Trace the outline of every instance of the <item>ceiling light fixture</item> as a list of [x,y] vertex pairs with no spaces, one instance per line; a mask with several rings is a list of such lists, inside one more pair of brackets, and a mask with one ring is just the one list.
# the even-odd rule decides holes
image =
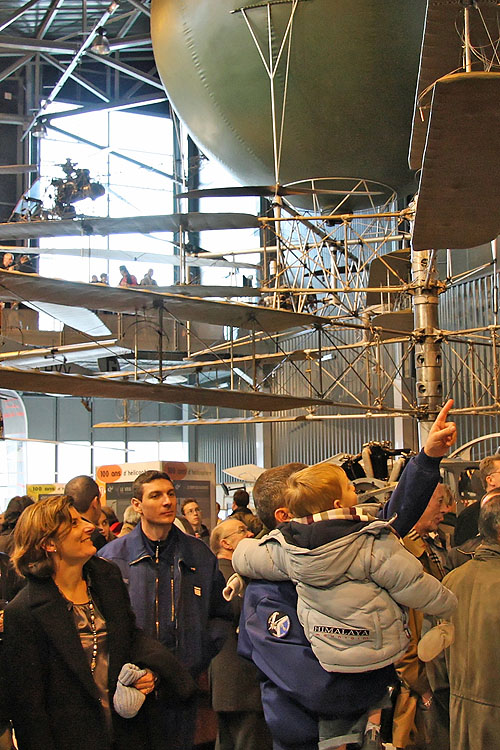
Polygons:
[[106,36],[106,32],[104,27],[98,28],[98,32],[93,42],[91,47],[91,51],[99,55],[105,56],[111,53],[109,42]]
[[42,138],[47,136],[47,129],[45,124],[43,120],[37,120],[31,131],[32,136],[36,138]]

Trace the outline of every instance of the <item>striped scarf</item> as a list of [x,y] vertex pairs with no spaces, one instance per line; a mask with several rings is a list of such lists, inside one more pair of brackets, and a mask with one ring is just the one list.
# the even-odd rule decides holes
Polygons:
[[436,546],[440,547],[445,551],[438,534],[434,532],[430,532],[426,537],[421,537],[415,529],[412,529],[407,536],[414,541],[420,540],[424,545],[426,553],[430,563],[436,567],[439,574],[437,577],[440,581],[445,576],[447,572],[443,564],[443,560],[433,548],[432,543],[436,544]]
[[369,522],[375,520],[373,517],[366,514],[363,509],[357,506],[346,508],[339,508],[327,510],[309,515],[299,518],[290,519],[294,522],[308,525],[318,521],[331,520],[340,520],[363,521]]

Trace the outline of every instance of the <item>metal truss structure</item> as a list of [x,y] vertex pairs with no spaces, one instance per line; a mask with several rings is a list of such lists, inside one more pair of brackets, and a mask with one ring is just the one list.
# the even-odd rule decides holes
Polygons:
[[[469,325],[465,316],[447,329],[440,326],[439,311],[448,294],[475,271],[454,273],[455,254],[448,251],[445,273],[437,274],[437,251],[410,249],[413,220],[421,213],[425,227],[437,231],[451,213],[455,231],[475,230],[493,216],[493,230],[498,212],[479,209],[469,222],[466,207],[483,194],[496,202],[497,171],[482,192],[478,192],[485,170],[473,169],[463,192],[464,211],[436,179],[428,191],[424,181],[418,205],[401,208],[391,187],[363,177],[321,177],[305,182],[281,185],[281,157],[287,105],[288,66],[298,0],[290,0],[290,19],[278,44],[273,34],[271,1],[250,5],[267,8],[268,45],[254,30],[248,9],[239,8],[269,79],[272,120],[272,147],[275,184],[270,191],[272,203],[266,216],[252,217],[252,228],[260,227],[261,246],[242,257],[226,252],[197,255],[190,250],[185,216],[203,218],[190,232],[204,231],[208,214],[177,214],[173,231],[179,238],[179,281],[189,282],[188,265],[218,262],[244,265],[254,256],[260,284],[248,294],[260,300],[254,306],[227,302],[227,311],[214,317],[217,333],[208,338],[199,327],[216,302],[195,301],[202,312],[193,320],[187,293],[182,315],[176,312],[172,296],[159,297],[147,311],[131,303],[131,310],[112,306],[111,294],[102,307],[97,295],[91,309],[142,316],[158,328],[158,347],[153,357],[139,365],[137,343],[134,370],[106,374],[106,380],[153,379],[161,386],[170,375],[187,374],[200,393],[189,402],[179,388],[177,403],[194,403],[195,425],[214,415],[206,410],[225,400],[216,390],[229,386],[231,407],[252,414],[237,421],[362,419],[410,416],[427,423],[447,396],[455,398],[456,414],[500,414],[498,287],[498,247],[492,242],[490,288],[492,301],[480,325]],[[149,3],[136,0],[107,4],[92,0],[83,3],[89,14],[77,34],[52,34],[64,11],[81,5],[61,0],[33,0],[22,5],[16,0],[8,0],[9,15],[0,23],[0,54],[12,59],[0,73],[0,83],[24,69],[29,72],[26,107],[29,117],[0,114],[0,123],[22,127],[24,160],[37,160],[30,134],[37,125],[56,128],[58,115],[44,111],[66,85],[86,89],[99,102],[80,111],[155,105],[164,100],[162,83],[141,53],[151,45],[143,26],[150,16]],[[437,64],[430,48],[419,81],[418,102],[425,102],[425,128],[419,142],[425,143],[431,106],[425,97],[438,79],[448,78],[456,55],[455,14],[463,9],[462,2],[442,4],[430,1],[429,23],[450,30],[450,43],[442,47],[448,56]],[[467,81],[458,75],[440,87],[447,92],[457,83],[457,100],[432,101],[433,112],[449,118],[450,106],[463,106],[471,92],[461,84],[486,85],[485,98],[498,89],[498,54],[495,34],[486,40],[495,51],[478,75],[471,71],[470,54],[484,55],[484,46],[473,47],[464,39]],[[287,416],[280,413],[280,398],[274,405],[277,417],[261,417],[257,398],[244,398],[249,394],[300,397],[304,402],[299,413],[292,398]],[[175,325],[174,341],[186,343],[183,362],[165,357],[167,320]],[[90,49],[103,26],[115,33],[110,49],[120,55],[98,56]],[[51,69],[53,81],[40,104],[41,70]],[[497,3],[484,2],[484,19],[497,23]],[[283,322],[266,329],[264,312],[282,313]],[[97,66],[107,70],[107,89],[91,78]],[[190,185],[183,175],[174,174],[176,189]],[[30,35],[18,36],[22,21],[29,23]],[[493,107],[486,112],[496,128],[499,118]],[[481,151],[481,165],[493,160],[487,149]],[[63,220],[45,230],[64,232]],[[422,153],[413,154],[416,169],[422,167]],[[475,117],[476,128],[488,129],[487,122]],[[145,232],[153,217],[144,218],[139,231]],[[497,154],[499,138],[491,138],[491,149]],[[478,146],[470,131],[466,146]],[[438,240],[433,247],[458,246]],[[174,217],[156,217],[165,226]],[[214,399],[200,392],[209,385]],[[433,203],[434,189],[441,200],[436,208]],[[457,176],[462,176],[464,166],[457,161]]]
[[[260,304],[271,309],[315,314],[315,324],[305,331],[275,333],[261,329],[248,334],[230,325],[226,341],[205,346],[199,338],[191,338],[188,361],[163,366],[161,375],[191,375],[197,385],[209,379],[218,384],[229,378],[230,386],[260,392],[291,393],[320,400],[302,412],[266,418],[257,413],[229,421],[325,420],[394,417],[414,417],[426,423],[446,398],[454,397],[456,414],[500,414],[499,367],[500,327],[496,308],[492,305],[483,326],[441,327],[438,314],[440,303],[469,276],[488,270],[483,266],[453,275],[453,254],[447,253],[447,278],[438,279],[435,252],[412,252],[407,245],[409,210],[348,215],[273,217],[260,219],[270,242],[261,249],[262,277]],[[489,280],[492,300],[498,297],[497,245],[494,241]],[[219,420],[204,407],[197,406],[187,424],[200,424]],[[468,322],[466,309],[462,321]]]

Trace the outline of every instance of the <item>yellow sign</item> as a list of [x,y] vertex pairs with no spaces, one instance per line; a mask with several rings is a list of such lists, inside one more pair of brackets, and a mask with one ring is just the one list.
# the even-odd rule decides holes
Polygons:
[[65,485],[61,483],[55,483],[51,484],[28,484],[26,487],[26,493],[36,501],[37,501],[51,495],[60,495],[64,494],[64,489]]

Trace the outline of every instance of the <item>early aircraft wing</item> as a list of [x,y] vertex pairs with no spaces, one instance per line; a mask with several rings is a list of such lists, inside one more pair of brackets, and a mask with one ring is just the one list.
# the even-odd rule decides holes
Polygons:
[[109,339],[88,343],[81,343],[42,348],[34,348],[21,345],[17,342],[9,342],[10,349],[0,352],[0,363],[10,366],[28,368],[39,368],[98,359],[111,356],[118,356],[128,354],[130,350],[118,344],[117,339]]
[[0,175],[7,175],[24,174],[32,172],[37,172],[39,168],[37,164],[17,164],[15,165],[0,165]]
[[[135,251],[115,248],[99,247],[88,248],[88,239],[83,238],[82,243],[74,247],[47,247],[33,248],[26,245],[22,246],[0,243],[0,252],[25,253],[30,254],[57,255],[79,257],[86,257],[93,260],[99,258],[122,261],[126,263],[131,262],[139,262],[164,265],[179,266],[181,262],[179,255],[167,254],[163,251],[142,250],[139,245]],[[186,255],[182,262],[187,266],[205,267],[212,268],[216,267],[225,268],[248,269],[257,270],[260,266],[241,260],[235,261],[227,260],[222,256],[217,258],[200,255]],[[232,252],[228,251],[226,255],[231,258]],[[256,251],[248,251],[250,255]]]
[[[408,283],[410,276],[410,248],[403,248],[398,250],[375,257],[370,264],[368,283],[367,285],[369,289],[392,286],[401,285]],[[381,302],[381,293],[376,291],[368,291],[366,294],[366,306],[379,305]],[[385,294],[384,301],[387,301],[387,291]]]
[[182,231],[199,232],[208,230],[260,228],[259,220],[254,215],[238,213],[193,213],[181,214],[121,217],[70,219],[4,223],[0,224],[0,241],[58,237],[63,236],[80,236],[122,234],[146,234],[160,232],[177,232]]
[[111,335],[111,331],[98,317],[93,311],[78,307],[72,307],[65,305],[43,302],[32,302],[25,300],[24,304],[37,312],[43,312],[60,321],[66,326],[70,327],[76,330],[84,332],[93,337],[107,336]]
[[210,425],[213,426],[225,426],[237,424],[280,423],[311,421],[315,419],[315,415],[309,414],[305,415],[289,416],[284,415],[274,416],[262,416],[262,415],[247,417],[242,416],[225,418],[225,417],[183,419],[171,420],[141,422],[129,421],[104,422],[91,425],[94,429],[102,428],[106,429],[111,428],[148,427],[165,427],[176,426],[193,427]]
[[[464,15],[464,0],[428,0],[424,34],[421,55],[410,150],[410,165],[412,169],[421,169],[430,115],[434,84],[441,78],[456,71],[463,55]],[[486,51],[498,36],[498,0],[475,0],[469,9],[470,35],[474,47]],[[454,126],[461,127],[460,121],[457,116],[454,120]],[[479,65],[478,59],[474,58],[475,65]]]
[[0,369],[0,388],[11,388],[18,391],[59,394],[86,397],[92,397],[214,406],[243,410],[258,411],[279,411],[318,405],[327,405],[331,403],[320,398],[297,397],[285,395],[246,391],[234,391],[223,389],[161,384],[110,381],[103,378],[53,373],[27,371],[3,366]]
[[126,288],[110,287],[100,284],[91,284],[54,279],[12,271],[0,271],[0,300],[53,303],[75,307],[112,312],[134,314],[141,311],[163,308],[164,312],[184,321],[190,320],[225,326],[231,326],[251,330],[260,330],[273,333],[303,326],[307,327],[324,325],[328,319],[319,316],[234,302],[214,301],[174,294],[156,292],[143,288]]
[[265,469],[254,464],[247,464],[227,468],[223,470],[225,473],[234,478],[242,480],[242,481],[255,482],[258,478],[265,470]]
[[479,72],[450,75],[441,78],[435,85],[422,169],[419,193],[415,218],[412,243],[415,250],[459,248],[471,248],[495,239],[500,233],[500,204],[498,198],[500,190],[500,73]]

